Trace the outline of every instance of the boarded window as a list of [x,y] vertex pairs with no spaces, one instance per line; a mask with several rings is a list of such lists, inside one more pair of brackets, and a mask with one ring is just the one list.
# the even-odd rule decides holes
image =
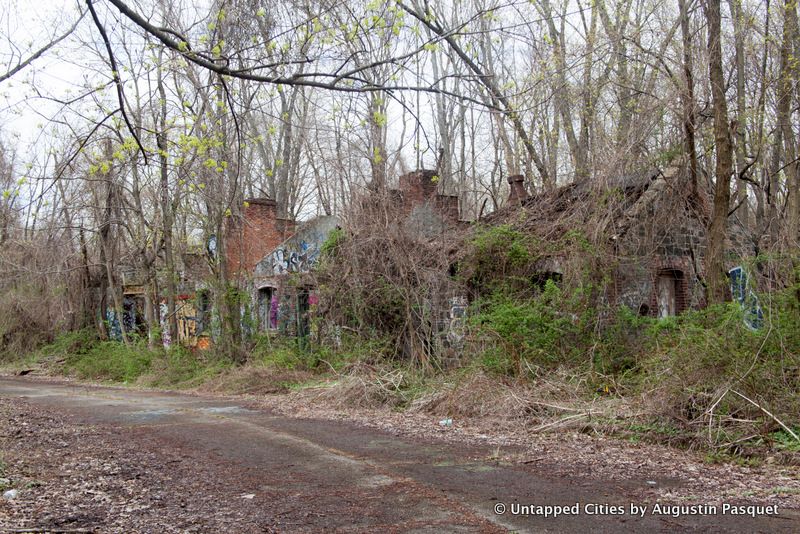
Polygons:
[[658,314],[659,318],[663,318],[677,315],[681,310],[679,306],[679,297],[683,275],[682,271],[676,270],[663,270],[659,272],[657,280],[657,296]]
[[272,304],[274,293],[274,288],[270,287],[263,287],[258,290],[258,328],[262,331],[277,327],[276,322],[272,320]]

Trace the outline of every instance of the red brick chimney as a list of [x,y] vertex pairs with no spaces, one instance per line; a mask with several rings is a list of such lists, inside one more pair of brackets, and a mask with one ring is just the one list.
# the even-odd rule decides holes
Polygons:
[[459,201],[458,196],[447,195],[438,193],[439,178],[437,171],[424,169],[408,173],[399,177],[399,187],[401,198],[402,212],[407,215],[417,207],[425,204],[429,205],[444,218],[455,222],[459,221]]
[[226,229],[225,252],[227,271],[229,278],[240,278],[252,275],[256,265],[263,257],[295,232],[295,222],[287,219],[277,218],[276,201],[265,198],[253,198],[245,201],[240,219],[231,217]]
[[433,170],[424,170],[419,170],[400,176],[399,181],[399,187],[404,199],[405,204],[411,206],[423,203],[427,200],[436,195],[438,183],[437,172]]
[[508,200],[510,205],[519,205],[528,199],[528,194],[524,184],[524,176],[518,174],[509,176],[507,180],[510,186],[510,191]]

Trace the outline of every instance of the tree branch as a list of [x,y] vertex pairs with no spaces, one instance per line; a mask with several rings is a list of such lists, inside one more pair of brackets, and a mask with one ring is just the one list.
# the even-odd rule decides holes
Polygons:
[[100,33],[105,45],[109,58],[112,70],[112,73],[116,88],[122,116],[128,128],[136,142],[142,154],[145,164],[148,164],[147,154],[125,110],[125,102],[123,88],[116,61],[111,45],[106,32],[98,17],[93,5],[93,0],[85,0],[93,20]]
[[84,11],[70,28],[69,30],[32,54],[32,55],[4,74],[0,75],[0,82],[7,80],[26,67],[45,53],[54,46],[58,44],[72,33],[85,15]]

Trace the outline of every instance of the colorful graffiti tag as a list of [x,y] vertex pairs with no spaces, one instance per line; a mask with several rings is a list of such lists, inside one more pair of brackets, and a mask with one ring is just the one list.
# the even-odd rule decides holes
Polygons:
[[336,228],[339,222],[336,217],[321,217],[307,223],[295,235],[288,239],[263,258],[256,267],[256,276],[272,276],[306,272],[310,271],[318,261],[322,245],[332,230]]
[[[193,303],[188,297],[178,298],[175,314],[178,329],[177,333],[179,342],[188,345],[195,345],[198,333],[198,319],[197,312]],[[159,315],[163,347],[170,347],[174,341],[169,331],[169,319],[168,306],[166,300],[162,300],[159,305]]]
[[308,272],[316,263],[319,256],[319,243],[314,241],[310,242],[304,240],[299,242],[298,246],[299,250],[293,250],[287,247],[279,248],[275,249],[271,255],[272,270],[274,274],[283,274],[299,272]]
[[269,325],[270,329],[278,329],[279,303],[277,294],[273,294],[270,302],[269,321]]
[[756,330],[762,328],[764,320],[763,312],[760,306],[757,295],[750,289],[748,277],[747,273],[741,266],[737,266],[729,271],[730,286],[733,300],[737,302],[742,306],[744,313],[744,322],[746,326],[752,330]]
[[466,333],[466,323],[468,302],[466,296],[457,296],[449,299],[449,311],[448,316],[449,322],[447,330],[447,339],[451,346],[459,347],[463,344]]
[[124,295],[122,302],[122,312],[120,321],[117,313],[112,307],[106,310],[105,317],[109,338],[116,340],[122,340],[122,335],[123,327],[126,334],[141,333],[144,323],[144,304],[141,296],[135,295]]

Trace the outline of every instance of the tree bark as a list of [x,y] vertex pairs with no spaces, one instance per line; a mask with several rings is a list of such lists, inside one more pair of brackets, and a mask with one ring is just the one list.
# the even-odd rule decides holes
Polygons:
[[[703,207],[702,198],[699,191],[698,170],[698,162],[695,137],[696,127],[696,113],[694,87],[691,34],[689,24],[689,17],[686,0],[678,0],[683,49],[683,69],[686,87],[681,94],[683,110],[684,146],[689,165],[689,197],[692,204],[699,208]],[[704,210],[700,210],[705,216]]]
[[724,263],[725,245],[727,234],[727,222],[730,200],[730,181],[733,168],[732,155],[732,143],[729,126],[727,105],[725,95],[725,83],[722,64],[721,29],[721,17],[720,0],[707,0],[705,8],[708,27],[709,74],[713,101],[714,131],[716,150],[714,200],[712,216],[707,234],[706,268],[707,300],[710,304],[725,302],[728,293]]
[[[735,147],[737,176],[744,171],[746,164],[745,160],[747,136],[746,136],[748,117],[747,112],[745,88],[745,47],[743,31],[743,14],[741,0],[729,0],[729,4],[733,21],[734,28],[736,77],[736,115],[737,127],[735,132],[736,140]],[[746,225],[749,223],[748,183],[741,179],[736,179],[736,199],[739,206],[738,213],[739,220]]]
[[159,155],[160,185],[160,196],[162,216],[164,253],[165,257],[166,278],[167,322],[170,340],[176,344],[178,340],[178,328],[176,312],[176,275],[172,235],[173,231],[173,214],[169,191],[168,160],[166,95],[161,71],[159,68],[157,81],[160,100],[160,111],[156,138]]

